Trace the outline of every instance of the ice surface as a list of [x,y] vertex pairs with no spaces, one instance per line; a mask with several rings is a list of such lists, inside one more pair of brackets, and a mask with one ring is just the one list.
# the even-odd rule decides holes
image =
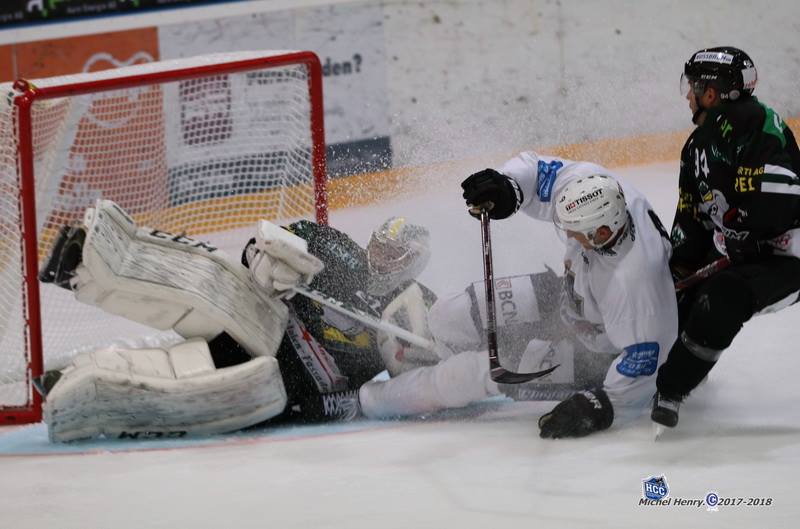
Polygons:
[[[793,494],[800,461],[800,392],[797,347],[800,336],[797,306],[749,322],[703,387],[683,407],[679,427],[654,444],[649,420],[645,417],[629,427],[578,440],[546,441],[537,438],[536,418],[553,404],[491,402],[456,415],[461,419],[378,423],[293,429],[270,437],[239,437],[169,449],[177,445],[149,443],[144,450],[111,453],[101,444],[88,454],[0,457],[0,527],[5,528],[308,528],[411,528],[649,527],[797,528],[800,507]],[[400,214],[430,227],[435,251],[422,279],[441,294],[482,277],[479,224],[465,214],[460,197],[459,174],[426,184],[424,193],[377,206],[332,212],[331,223],[365,244],[371,229],[389,215]],[[543,269],[544,263],[560,270],[560,242],[550,226],[520,216],[492,224],[497,275]],[[670,225],[676,199],[677,162],[618,170],[649,197],[665,224]],[[643,479],[664,474],[672,498],[701,499],[711,490],[723,497],[745,497],[739,507],[721,507],[717,513],[686,505],[639,506]],[[0,430],[0,450],[5,437],[36,432],[36,428]],[[772,498],[772,506],[746,506],[747,498]],[[29,442],[42,442],[41,426]]]

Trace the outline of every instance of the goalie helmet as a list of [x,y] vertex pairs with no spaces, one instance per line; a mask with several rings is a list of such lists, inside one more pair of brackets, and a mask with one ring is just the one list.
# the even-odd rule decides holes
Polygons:
[[718,90],[721,99],[734,101],[742,97],[747,97],[752,94],[757,82],[757,71],[751,58],[743,51],[733,47],[724,46],[699,50],[685,63],[684,72],[681,78],[681,93],[685,96],[688,90],[692,89],[697,96],[701,96],[707,87],[711,86]]
[[373,295],[382,296],[387,294],[395,289],[405,282],[416,278],[426,266],[430,257],[430,239],[428,230],[424,227],[408,223],[404,217],[390,217],[378,229],[373,232],[367,247],[367,258],[370,275],[368,286],[368,292]]
[[[570,182],[557,194],[554,215],[554,223],[562,230],[580,233],[585,236],[593,247],[601,247],[627,225],[627,208],[623,191],[615,180],[605,175],[598,174],[580,178]],[[612,237],[596,244],[595,239],[596,230],[602,226],[606,226],[612,231]]]

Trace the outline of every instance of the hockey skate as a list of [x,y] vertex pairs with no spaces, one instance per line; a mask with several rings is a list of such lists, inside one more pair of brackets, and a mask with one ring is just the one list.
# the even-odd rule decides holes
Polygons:
[[31,382],[34,388],[45,399],[50,391],[61,378],[62,374],[61,370],[51,370],[38,377],[33,378]]
[[658,392],[654,396],[652,405],[651,418],[653,422],[653,430],[654,440],[658,441],[666,428],[673,428],[677,425],[679,418],[679,411],[680,401],[668,399]]
[[672,428],[677,425],[679,418],[679,411],[680,401],[669,399],[657,392],[653,398],[653,403],[652,407],[651,418],[654,422],[667,427]]
[[49,254],[39,273],[39,280],[44,283],[53,283],[57,286],[70,290],[70,281],[82,259],[82,250],[86,235],[84,227],[64,225],[60,229]]
[[304,420],[311,422],[337,420],[335,421],[346,422],[352,421],[362,416],[358,390],[345,390],[339,391],[312,395],[304,399],[300,402],[300,406]]

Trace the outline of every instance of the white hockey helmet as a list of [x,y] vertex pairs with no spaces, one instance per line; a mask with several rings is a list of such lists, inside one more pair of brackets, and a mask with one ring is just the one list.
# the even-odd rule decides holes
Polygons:
[[568,183],[556,196],[554,216],[554,222],[560,229],[579,233],[585,236],[593,247],[601,247],[611,239],[607,239],[595,244],[595,231],[602,226],[608,227],[612,233],[612,237],[627,225],[627,208],[623,191],[617,182],[611,177],[601,174],[597,174],[577,179]]
[[428,230],[421,226],[408,223],[404,217],[391,217],[372,233],[370,240],[367,246],[367,258],[370,275],[368,286],[368,293],[379,296],[386,295],[406,281],[416,278],[426,266],[430,257],[430,239]]

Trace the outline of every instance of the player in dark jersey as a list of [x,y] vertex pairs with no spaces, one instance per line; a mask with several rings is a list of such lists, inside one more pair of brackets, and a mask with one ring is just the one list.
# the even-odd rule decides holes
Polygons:
[[[277,355],[289,400],[283,420],[306,421],[355,418],[359,411],[358,388],[387,368],[378,348],[376,331],[300,294],[290,299],[290,323]],[[305,220],[291,224],[285,229],[307,241],[309,253],[319,258],[326,266],[314,278],[309,286],[379,319],[389,303],[413,284],[429,259],[428,233],[425,228],[411,224],[401,217],[392,217],[375,230],[365,250],[343,232]],[[426,306],[432,305],[436,298],[435,293],[419,283]],[[314,353],[320,349],[328,352],[323,361]],[[243,255],[243,263],[247,263],[247,248]]]
[[757,79],[755,65],[747,54],[733,46],[698,50],[685,65],[682,82],[696,127],[682,148],[679,181],[679,200],[671,234],[673,253],[670,264],[677,279],[726,254],[730,261],[729,267],[679,296],[679,337],[658,373],[652,418],[657,423],[671,427],[678,423],[678,405],[704,379],[747,320],[761,311],[773,311],[796,301],[800,287],[800,231],[800,152],[792,132],[777,113],[752,95]]

